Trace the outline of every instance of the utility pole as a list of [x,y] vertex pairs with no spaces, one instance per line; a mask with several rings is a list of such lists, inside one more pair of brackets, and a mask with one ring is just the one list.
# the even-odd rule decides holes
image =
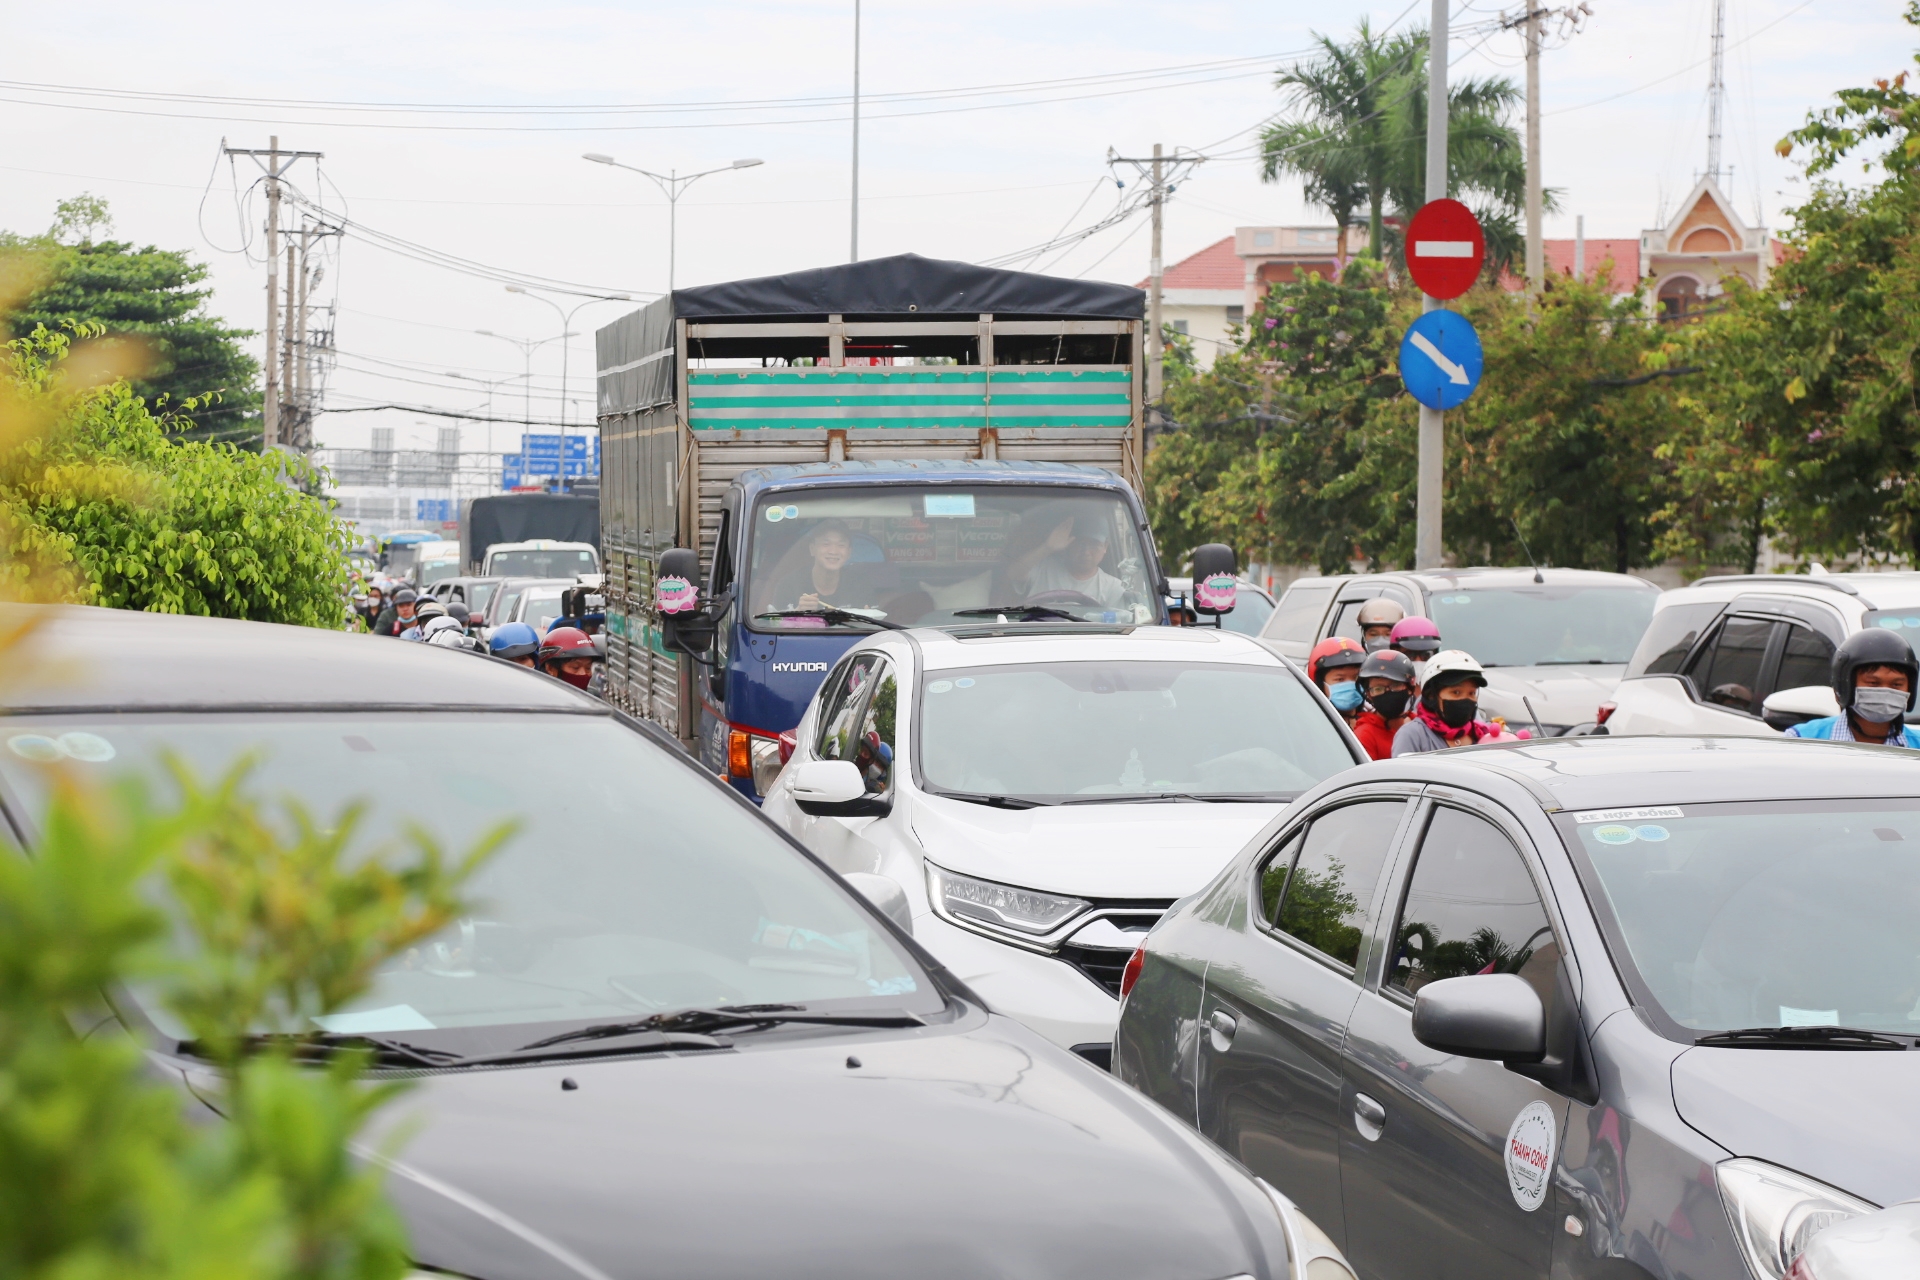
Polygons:
[[1542,204],[1540,93],[1539,61],[1544,11],[1528,0],[1528,12],[1525,19],[1526,83],[1525,219],[1526,223],[1525,269],[1529,290],[1539,292],[1544,285],[1544,259],[1542,239]]
[[1159,419],[1164,380],[1164,345],[1162,331],[1164,205],[1179,181],[1207,158],[1200,155],[1165,155],[1163,144],[1156,143],[1149,158],[1122,157],[1109,150],[1108,165],[1127,163],[1150,182],[1148,198],[1151,223],[1151,238],[1145,345],[1147,383],[1145,401],[1148,412]]
[[[1415,568],[1424,570],[1441,567],[1444,464],[1444,411],[1420,406],[1417,447],[1417,479]],[[1430,202],[1448,196],[1448,38],[1449,0],[1431,0],[1425,198]],[[1438,310],[1441,304],[1430,296],[1423,298],[1423,310]],[[1535,113],[1529,112],[1530,127]]]
[[1709,92],[1709,115],[1707,175],[1718,185],[1722,176],[1722,144],[1725,85],[1723,70],[1725,15],[1725,0],[1715,0],[1711,41],[1711,72]]
[[282,334],[278,277],[280,271],[279,230],[282,177],[300,159],[321,159],[324,154],[316,151],[280,150],[276,134],[265,150],[221,147],[227,157],[246,156],[255,160],[266,175],[268,213],[266,222],[267,316],[263,365],[264,381],[262,437],[264,447],[271,448],[281,443],[281,413],[285,384],[283,377]]
[[860,58],[861,0],[854,0],[853,63],[851,223],[850,262],[859,261],[859,192]]

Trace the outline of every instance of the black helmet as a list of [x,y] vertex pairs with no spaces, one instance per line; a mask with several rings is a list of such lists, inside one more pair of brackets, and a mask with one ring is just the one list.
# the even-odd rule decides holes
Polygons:
[[447,615],[455,618],[464,626],[470,622],[470,609],[463,601],[454,600],[445,603],[445,610]]
[[1390,681],[1412,685],[1415,675],[1412,659],[1397,650],[1386,649],[1370,652],[1360,667],[1359,678],[1362,683],[1375,678],[1383,678]]
[[415,602],[418,597],[416,592],[411,588],[403,587],[393,593],[390,603],[396,605]]
[[422,624],[433,618],[446,616],[447,610],[439,601],[430,597],[419,602],[415,612],[415,621]]
[[1873,627],[1854,633],[1835,651],[1831,667],[1832,689],[1842,709],[1852,706],[1856,674],[1861,668],[1882,665],[1897,667],[1906,673],[1909,684],[1907,709],[1912,711],[1920,678],[1920,666],[1910,645],[1900,634],[1888,629]]

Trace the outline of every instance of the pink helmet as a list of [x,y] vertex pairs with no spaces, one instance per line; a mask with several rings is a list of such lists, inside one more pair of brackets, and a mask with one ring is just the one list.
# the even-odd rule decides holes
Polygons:
[[1411,616],[1403,619],[1393,626],[1390,637],[1390,647],[1416,660],[1425,660],[1441,649],[1441,636],[1437,625],[1430,619],[1420,616]]

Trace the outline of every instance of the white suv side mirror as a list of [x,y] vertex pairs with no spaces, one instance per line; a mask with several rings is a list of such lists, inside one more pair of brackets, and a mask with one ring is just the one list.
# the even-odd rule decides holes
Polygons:
[[887,812],[891,805],[885,798],[867,795],[864,778],[853,762],[838,760],[813,760],[801,764],[794,772],[789,788],[797,807],[813,816],[872,816]]
[[1838,715],[1840,710],[1835,696],[1830,686],[1816,685],[1779,690],[1767,697],[1762,705],[1762,717],[1770,727],[1783,731],[1788,727],[1814,719]]

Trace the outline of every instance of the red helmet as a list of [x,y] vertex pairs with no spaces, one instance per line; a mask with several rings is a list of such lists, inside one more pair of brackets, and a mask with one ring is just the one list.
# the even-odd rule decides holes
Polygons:
[[1315,645],[1309,655],[1307,669],[1308,678],[1317,685],[1322,684],[1323,673],[1331,667],[1360,666],[1366,659],[1366,652],[1358,642],[1348,637],[1336,636],[1324,640]]
[[603,656],[587,634],[578,628],[567,626],[552,629],[542,641],[536,659],[539,669],[584,689],[589,684],[590,676],[583,674],[570,674],[554,669],[572,659],[584,658],[599,662]]

